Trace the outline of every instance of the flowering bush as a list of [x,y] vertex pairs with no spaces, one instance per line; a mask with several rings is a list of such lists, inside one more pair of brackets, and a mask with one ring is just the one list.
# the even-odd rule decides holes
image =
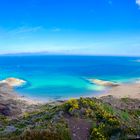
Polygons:
[[64,105],[65,110],[69,112],[72,112],[74,110],[79,109],[79,107],[78,100],[76,99],[71,99],[67,101]]
[[92,131],[91,136],[91,140],[106,140],[105,136],[101,133],[103,132],[100,132],[100,129],[96,128],[95,127]]

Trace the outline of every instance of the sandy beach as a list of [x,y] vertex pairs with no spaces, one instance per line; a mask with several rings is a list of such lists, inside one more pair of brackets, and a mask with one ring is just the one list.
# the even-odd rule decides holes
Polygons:
[[[91,97],[95,97],[99,98],[105,96],[111,95],[116,98],[125,98],[140,99],[140,83],[139,81],[135,81],[134,83],[125,84],[115,83],[115,85],[114,87],[114,83],[110,82],[111,81],[95,80],[98,81],[97,85],[103,84],[104,87],[108,87],[106,91],[103,92],[97,96],[92,95],[94,96]],[[46,100],[48,101],[34,100],[34,99],[18,95],[20,94],[16,92],[12,86],[8,83],[1,83],[0,86],[0,91],[3,96],[4,99],[12,99],[18,101],[19,101],[28,105],[37,105],[47,103],[52,103],[58,102],[56,101]],[[16,82],[16,84],[21,84],[19,79],[11,78],[12,80],[12,84]],[[96,83],[93,82],[93,84],[96,84]],[[107,82],[107,86],[106,84]],[[67,98],[66,100],[68,100]],[[62,101],[64,101],[63,99]],[[105,86],[104,84],[105,83]]]
[[[121,85],[111,87],[97,96],[92,96],[95,97],[99,98],[101,97],[111,95],[116,98],[127,98],[136,99],[140,99],[140,83],[136,81],[135,83],[123,84],[119,84]],[[30,99],[26,97],[24,97],[18,96],[17,99],[25,102],[30,105],[32,104],[36,105],[34,104],[38,105],[36,104],[51,103],[51,102],[56,103],[53,101],[47,101],[45,102],[37,100]],[[62,101],[64,101],[63,99]]]
[[118,86],[114,87],[112,87],[104,93],[103,93],[97,97],[102,97],[104,96],[111,95],[117,98],[127,98],[140,99],[140,83],[133,83],[129,84],[122,84]]
[[[118,86],[111,87],[107,90],[103,92],[97,96],[92,96],[95,97],[99,98],[101,97],[111,95],[116,98],[127,98],[136,99],[140,99],[140,83],[131,83],[129,84],[121,84]],[[25,97],[18,96],[16,97],[18,101],[19,100],[20,100],[25,102],[30,105],[35,104],[33,105],[37,104],[36,105],[38,104],[49,103],[53,102],[54,104],[54,101],[50,101],[42,102],[44,101],[35,100]],[[62,101],[64,101],[63,99]]]

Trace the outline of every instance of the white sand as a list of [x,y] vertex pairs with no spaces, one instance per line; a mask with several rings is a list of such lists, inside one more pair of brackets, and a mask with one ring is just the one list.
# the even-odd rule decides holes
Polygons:
[[123,98],[128,97],[129,98],[140,99],[140,83],[134,83],[132,84],[123,84],[119,86],[113,87],[104,93],[98,96],[99,97],[110,95],[111,95],[117,98]]

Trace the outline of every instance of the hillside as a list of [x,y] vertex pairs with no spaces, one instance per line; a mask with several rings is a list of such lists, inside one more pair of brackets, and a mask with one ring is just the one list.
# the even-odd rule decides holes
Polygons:
[[61,140],[123,140],[140,138],[140,101],[136,99],[124,98],[118,99],[111,96],[106,96],[99,99],[95,98],[89,98],[71,99],[67,101],[36,105],[27,105],[26,103],[17,101],[12,97],[9,99],[5,98],[5,102],[3,99],[5,96],[9,96],[9,93],[5,94],[4,95],[1,91],[0,96],[0,140]]

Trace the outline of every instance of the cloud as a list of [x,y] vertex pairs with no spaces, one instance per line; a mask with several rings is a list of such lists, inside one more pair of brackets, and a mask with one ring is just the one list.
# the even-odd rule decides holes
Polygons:
[[140,5],[140,0],[136,0],[136,3],[139,7]]
[[19,33],[28,33],[35,32],[39,31],[42,27],[40,26],[32,27],[28,27],[22,26],[17,28],[11,31],[14,32],[18,34]]
[[62,30],[59,28],[54,28],[50,31],[55,32],[60,32]]
[[7,30],[2,29],[4,30],[0,30],[0,41],[6,39],[13,39],[17,38],[21,40],[25,40],[27,38],[32,37],[32,35],[41,31],[43,30],[41,29],[45,29],[41,26],[21,26]]

